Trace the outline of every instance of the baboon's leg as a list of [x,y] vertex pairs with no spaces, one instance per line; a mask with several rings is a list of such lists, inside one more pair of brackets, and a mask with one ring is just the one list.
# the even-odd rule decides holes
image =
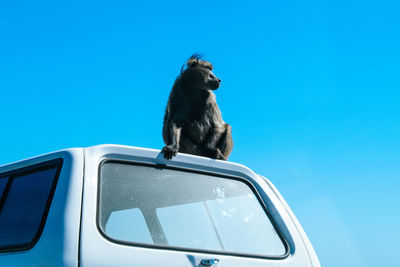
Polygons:
[[231,133],[231,126],[225,123],[222,129],[218,128],[211,130],[205,139],[205,143],[201,146],[203,151],[203,155],[207,157],[224,160],[228,160],[227,159],[231,152],[233,147],[233,143]]
[[196,144],[192,141],[192,139],[184,135],[182,135],[180,140],[179,151],[179,152],[196,155],[203,156],[205,156],[203,150]]
[[225,130],[221,136],[217,144],[216,148],[218,148],[221,152],[222,154],[225,158],[227,160],[233,148],[233,143],[231,131],[231,127],[229,124],[225,124]]

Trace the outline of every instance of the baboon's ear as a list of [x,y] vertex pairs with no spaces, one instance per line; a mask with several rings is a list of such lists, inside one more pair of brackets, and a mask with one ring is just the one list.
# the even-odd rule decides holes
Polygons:
[[196,65],[197,63],[198,65],[198,59],[190,59],[187,63],[188,67],[192,67]]

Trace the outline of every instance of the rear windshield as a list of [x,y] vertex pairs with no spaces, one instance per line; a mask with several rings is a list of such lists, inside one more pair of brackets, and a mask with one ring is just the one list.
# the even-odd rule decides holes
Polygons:
[[192,250],[204,250],[230,254],[251,254],[276,257],[286,255],[286,246],[256,194],[250,186],[241,180],[179,170],[154,168],[154,167],[109,162],[102,165],[100,180],[100,194],[99,221],[100,227],[104,234],[114,241],[127,244],[163,247]]
[[0,174],[0,252],[4,252],[28,249],[32,247],[39,238],[42,230],[44,226],[54,191],[62,161],[56,160],[3,174]]

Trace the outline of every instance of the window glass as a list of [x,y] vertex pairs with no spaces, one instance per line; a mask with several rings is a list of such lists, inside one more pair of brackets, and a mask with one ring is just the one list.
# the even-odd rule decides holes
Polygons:
[[10,189],[5,199],[3,207],[0,213],[0,249],[6,249],[14,247],[21,247],[28,246],[32,243],[39,232],[45,213],[53,183],[57,172],[57,167],[47,169],[43,169],[26,173],[10,175],[11,183]]
[[145,243],[153,243],[144,218],[140,210],[136,208],[137,209],[128,209],[117,211],[112,212],[106,224],[105,229],[108,234],[114,238],[123,240],[130,241]]
[[1,208],[1,200],[5,189],[8,181],[8,177],[0,177],[0,210]]
[[[186,248],[211,250],[235,253],[255,254],[269,256],[281,256],[286,253],[286,249],[260,202],[250,187],[245,183],[239,180],[220,177],[190,172],[116,163],[105,163],[102,168],[101,177],[99,216],[101,227],[108,237],[124,241]],[[113,224],[122,228],[117,231],[110,229]],[[139,233],[146,232],[147,238],[143,238]],[[131,210],[136,210],[136,215],[130,214]],[[116,213],[131,215],[120,215],[116,217]]]
[[220,244],[216,233],[213,228],[213,224],[210,220],[204,203],[197,202],[193,203],[180,205],[161,208],[157,210],[158,215],[169,245],[199,249],[222,250],[223,248]]
[[[246,195],[228,198],[223,201],[219,200],[215,200],[207,201],[206,204],[215,223],[216,228],[220,236],[223,241],[224,249],[228,251],[238,251],[251,253],[275,255],[282,255],[286,250],[281,246],[281,242],[273,226],[263,210],[259,208],[259,204],[254,194],[250,193]],[[234,235],[231,233],[239,233],[243,231],[242,229],[252,229],[251,231],[247,231],[245,235]]]

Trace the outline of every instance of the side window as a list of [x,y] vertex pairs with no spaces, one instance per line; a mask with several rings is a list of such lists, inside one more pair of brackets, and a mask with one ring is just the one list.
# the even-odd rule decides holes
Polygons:
[[61,166],[61,160],[57,160],[26,169],[12,172],[7,174],[7,176],[0,177],[0,251],[8,251],[28,249],[33,246],[38,239],[44,226],[44,225],[50,205]]
[[116,163],[105,163],[102,167],[100,176],[99,223],[104,234],[113,240],[125,244],[164,247],[171,247],[184,250],[203,250],[229,254],[234,254],[263,257],[282,258],[286,257],[288,250],[287,244],[277,229],[267,210],[262,204],[254,189],[244,180],[165,168],[161,169],[151,167]]

